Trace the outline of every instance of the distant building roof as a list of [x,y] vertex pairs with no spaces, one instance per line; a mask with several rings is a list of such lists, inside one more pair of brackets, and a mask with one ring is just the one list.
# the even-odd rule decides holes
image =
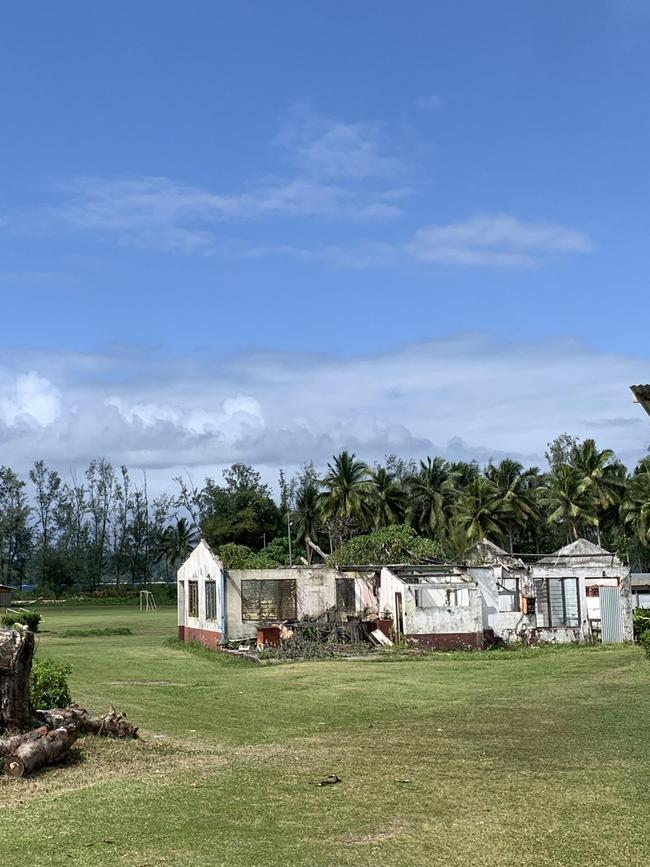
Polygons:
[[635,401],[640,403],[648,414],[650,415],[650,384],[646,384],[644,385],[634,385],[630,386],[634,396]]
[[537,565],[553,565],[559,561],[567,566],[571,565],[576,566],[590,564],[605,564],[609,561],[613,565],[623,565],[618,557],[614,554],[588,540],[581,538],[563,547],[554,553],[539,560]]
[[650,586],[650,573],[631,573],[631,583],[632,587],[639,586]]

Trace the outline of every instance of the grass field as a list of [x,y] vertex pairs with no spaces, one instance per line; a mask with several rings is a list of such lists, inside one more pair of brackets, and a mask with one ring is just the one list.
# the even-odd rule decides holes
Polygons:
[[[96,712],[113,703],[141,725],[142,740],[126,743],[86,737],[73,762],[23,781],[0,781],[0,863],[5,867],[24,865],[400,865],[647,865],[650,861],[648,782],[650,775],[650,663],[633,647],[438,655],[412,660],[328,661],[261,666],[218,656],[203,658],[163,644],[175,632],[175,610],[143,615],[123,606],[45,609],[38,653],[73,663],[72,695]],[[62,637],[61,632],[128,627],[132,635]],[[341,777],[341,784],[319,787],[315,783],[332,772]]]

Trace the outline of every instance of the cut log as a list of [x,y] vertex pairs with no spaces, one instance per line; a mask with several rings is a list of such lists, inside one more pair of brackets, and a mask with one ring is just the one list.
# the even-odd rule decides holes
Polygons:
[[29,696],[29,680],[34,650],[34,634],[26,627],[17,626],[9,629],[0,629],[0,733],[11,731],[23,731],[30,727],[32,719]]
[[138,727],[131,724],[123,714],[111,707],[108,714],[98,717],[92,717],[88,711],[75,703],[64,708],[47,710],[36,710],[36,716],[38,720],[53,728],[64,726],[74,726],[80,731],[106,736],[111,735],[121,739],[128,738],[137,738]]
[[5,758],[5,772],[9,777],[19,778],[27,775],[45,766],[59,762],[65,758],[77,737],[77,729],[61,727],[51,731],[46,731],[40,736],[22,743],[15,748],[14,752]]
[[46,725],[29,732],[8,737],[0,738],[0,758],[12,754],[20,744],[37,739],[48,732],[48,728]]

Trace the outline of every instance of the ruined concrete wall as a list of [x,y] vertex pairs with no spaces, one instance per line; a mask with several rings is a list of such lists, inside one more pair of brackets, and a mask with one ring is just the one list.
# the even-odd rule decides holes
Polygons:
[[381,613],[388,612],[393,619],[393,627],[397,631],[395,594],[401,594],[404,625],[404,633],[407,643],[416,642],[449,649],[456,647],[482,646],[483,622],[480,596],[476,585],[470,583],[461,585],[449,584],[452,590],[461,588],[467,595],[468,605],[434,606],[418,607],[412,586],[405,583],[385,567],[381,573],[381,579],[379,607]]
[[468,574],[476,581],[481,598],[483,628],[492,630],[496,636],[508,642],[517,641],[519,634],[536,627],[536,618],[525,615],[521,610],[511,611],[499,611],[499,581],[509,578],[519,578],[519,596],[518,605],[521,609],[521,595],[534,595],[531,579],[527,576],[524,570],[516,570],[510,571],[499,565],[490,566],[468,568]]
[[[223,608],[223,602],[221,595],[223,566],[221,562],[213,553],[207,544],[202,540],[179,569],[177,574],[179,638],[181,634],[180,627],[184,628],[183,635],[189,637],[193,632],[206,633],[221,633],[221,624]],[[214,619],[207,619],[205,584],[207,580],[216,581],[216,615]],[[198,616],[190,616],[189,609],[189,581],[196,581],[198,585]]]
[[257,621],[242,621],[241,590],[242,580],[296,580],[296,607],[298,620],[322,617],[330,609],[336,606],[336,578],[341,576],[336,570],[325,567],[288,567],[272,569],[251,569],[227,570],[225,579],[226,589],[226,636],[229,641],[256,637]]
[[543,622],[540,605],[537,606],[536,627],[539,635],[543,633],[550,637],[539,640],[552,640],[553,631],[558,631],[558,641],[565,641],[560,631],[564,630],[571,634],[576,634],[576,641],[586,641],[590,638],[589,617],[595,617],[595,610],[600,616],[600,604],[596,597],[587,597],[587,586],[620,586],[621,606],[625,641],[632,641],[632,602],[630,569],[626,566],[595,558],[593,562],[570,565],[570,561],[561,561],[556,565],[535,564],[531,568],[531,579],[566,578],[573,577],[578,579],[578,594],[580,614],[580,625],[575,631],[572,627],[550,627]]

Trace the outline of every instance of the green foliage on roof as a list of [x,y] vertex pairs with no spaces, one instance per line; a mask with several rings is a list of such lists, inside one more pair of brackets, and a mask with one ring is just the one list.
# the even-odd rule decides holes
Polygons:
[[402,563],[415,563],[432,559],[444,559],[445,553],[438,542],[419,535],[413,528],[403,524],[385,527],[364,535],[357,536],[349,540],[333,553],[328,561],[334,565],[378,565]]

